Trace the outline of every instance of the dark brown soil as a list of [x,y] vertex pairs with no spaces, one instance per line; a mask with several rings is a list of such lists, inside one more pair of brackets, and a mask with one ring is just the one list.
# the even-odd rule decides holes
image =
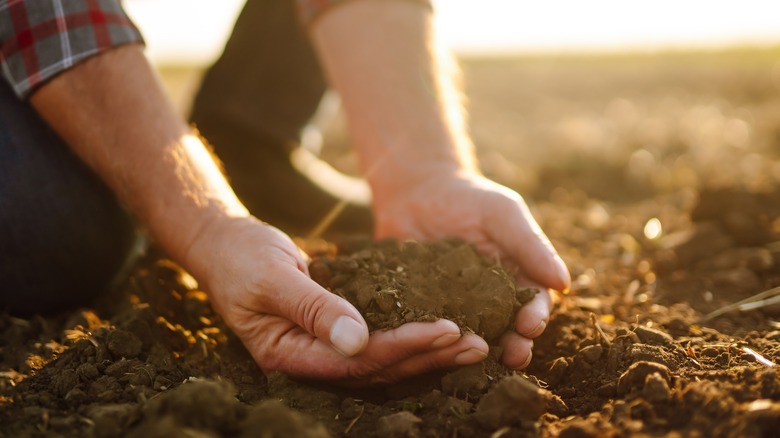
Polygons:
[[339,248],[338,253],[317,258],[309,265],[312,278],[323,286],[353,303],[364,316],[371,330],[396,328],[404,323],[416,321],[434,321],[440,318],[449,319],[459,324],[463,330],[476,333],[489,341],[495,340],[508,329],[517,310],[537,294],[537,289],[518,287],[514,279],[501,265],[478,254],[474,247],[457,240],[422,243],[413,241],[401,242],[390,240],[375,244],[366,240],[351,239]]
[[[482,364],[443,371],[387,387],[353,391],[294,381],[279,373],[264,375],[214,312],[192,279],[160,254],[148,253],[127,281],[91,307],[49,318],[0,316],[0,437],[39,436],[141,436],[570,437],[770,437],[780,428],[780,305],[767,293],[766,302],[723,311],[724,307],[780,285],[780,172],[780,100],[775,51],[709,55],[594,59],[474,61],[466,65],[480,154],[489,175],[525,194],[536,194],[533,212],[571,269],[574,280],[571,294],[562,298],[544,334],[535,341],[534,360],[524,374],[508,371],[491,357]],[[514,311],[517,290],[494,263],[475,257],[469,248],[450,242],[429,246],[383,242],[372,248],[342,246],[341,256],[329,250],[310,268],[316,278],[335,292],[364,302],[367,319],[378,328],[419,318],[419,307],[434,307],[433,315],[455,318],[465,329],[488,335]],[[422,287],[476,293],[483,288],[506,293],[501,315],[483,319],[484,306],[462,305],[457,298],[448,303],[416,304]],[[516,129],[527,148],[516,147]],[[517,129],[518,113],[530,118]],[[519,173],[516,162],[530,167]]]

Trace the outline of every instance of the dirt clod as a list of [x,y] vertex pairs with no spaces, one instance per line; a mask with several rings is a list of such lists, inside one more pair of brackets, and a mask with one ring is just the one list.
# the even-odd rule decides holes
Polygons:
[[377,438],[416,438],[420,437],[420,427],[422,420],[410,412],[403,411],[398,413],[386,416],[379,419],[377,423]]
[[634,332],[642,343],[657,345],[670,345],[674,342],[672,336],[660,330],[653,328],[640,325],[634,328]]
[[461,397],[477,397],[485,391],[489,386],[490,381],[485,372],[485,364],[479,363],[457,369],[445,375],[441,380],[442,391],[448,394]]
[[369,244],[352,253],[320,258],[311,263],[310,270],[313,278],[325,287],[355,304],[364,316],[371,330],[396,328],[404,323],[418,321],[431,321],[441,318],[453,320],[465,330],[474,332],[493,342],[509,328],[517,309],[536,295],[537,290],[518,287],[511,275],[499,265],[484,258],[471,246],[461,241],[453,240],[429,243],[384,241],[377,244]]
[[491,429],[497,429],[507,426],[517,426],[524,422],[535,422],[547,409],[550,398],[549,393],[521,376],[513,375],[503,379],[481,399],[476,408],[475,419],[484,427]]
[[619,377],[617,385],[617,391],[619,395],[624,395],[635,388],[644,388],[646,378],[652,374],[656,374],[668,384],[671,378],[671,373],[665,365],[652,362],[641,361],[634,363]]
[[659,372],[654,372],[646,376],[643,390],[643,394],[646,399],[652,403],[668,402],[671,398],[671,392],[667,381]]
[[140,354],[142,346],[141,340],[134,333],[121,329],[110,331],[107,341],[107,346],[109,350],[115,357],[124,358],[134,358]]

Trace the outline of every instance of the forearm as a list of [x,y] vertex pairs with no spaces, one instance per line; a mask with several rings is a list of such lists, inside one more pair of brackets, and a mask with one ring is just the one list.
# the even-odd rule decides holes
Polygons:
[[188,250],[194,240],[214,219],[247,215],[200,140],[193,136],[184,121],[177,114],[163,92],[159,82],[138,46],[129,45],[120,47],[93,58],[57,77],[39,89],[30,99],[31,103],[52,128],[70,145],[74,152],[98,173],[149,230],[155,239],[178,261],[186,263]]
[[452,173],[464,170],[476,171],[470,140],[465,131],[463,112],[456,87],[446,69],[448,60],[435,44],[431,10],[418,4],[401,1],[354,1],[329,11],[312,24],[311,34],[330,80],[341,95],[349,121],[349,129],[360,155],[364,172],[376,194],[396,189],[400,181],[412,182],[438,172]]

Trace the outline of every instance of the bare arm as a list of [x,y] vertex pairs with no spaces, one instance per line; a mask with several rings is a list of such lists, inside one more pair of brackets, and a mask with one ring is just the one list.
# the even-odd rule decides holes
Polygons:
[[[311,34],[332,83],[342,96],[351,134],[360,154],[363,169],[373,192],[377,238],[390,236],[423,240],[458,236],[474,244],[484,252],[498,256],[507,264],[518,268],[518,278],[529,284],[559,290],[567,289],[571,280],[566,267],[532,216],[520,194],[480,176],[473,157],[471,141],[466,132],[457,91],[445,67],[446,60],[435,43],[431,12],[426,8],[411,1],[351,1],[326,13],[312,24]],[[544,331],[551,312],[551,296],[544,291],[518,313],[514,330],[502,338],[504,364],[521,369],[531,361],[532,339]]]
[[220,173],[203,144],[176,113],[147,62],[139,46],[125,46],[91,59],[51,81],[31,97],[31,103],[42,116],[82,159],[90,165],[149,229],[153,236],[176,259],[186,263],[188,250],[196,238],[208,224],[218,218],[245,217],[249,215]]
[[310,30],[331,81],[342,97],[350,123],[350,132],[360,152],[363,167],[375,193],[381,197],[385,192],[394,192],[399,181],[415,182],[431,173],[476,172],[471,141],[466,133],[460,95],[453,81],[455,62],[435,44],[431,13],[427,8],[412,2],[390,1],[357,1],[335,8],[316,21]]
[[370,336],[363,317],[349,303],[310,280],[305,259],[286,234],[250,216],[233,193],[200,140],[190,134],[186,125],[175,113],[138,46],[124,46],[107,52],[65,72],[40,88],[30,100],[35,108],[84,161],[88,163],[137,215],[164,249],[196,277],[215,307],[264,370],[278,370],[306,378],[340,380],[353,385],[396,380],[438,368],[475,362],[483,358],[487,347],[477,336],[461,336],[458,327],[450,321],[412,324]]

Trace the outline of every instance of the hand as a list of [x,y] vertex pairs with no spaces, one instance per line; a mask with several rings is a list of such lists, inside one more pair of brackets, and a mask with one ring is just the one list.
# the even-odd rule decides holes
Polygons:
[[[427,240],[457,236],[475,245],[483,254],[499,257],[505,264],[518,269],[518,279],[523,284],[562,291],[568,288],[571,280],[567,268],[530,213],[522,197],[516,192],[471,172],[441,172],[428,175],[411,186],[401,187],[396,191],[375,194],[376,238],[392,237]],[[526,367],[530,363],[533,339],[543,332],[548,322],[552,305],[550,294],[544,290],[516,314],[514,331],[505,333],[500,342],[504,350],[502,360],[508,367],[518,369]]]
[[302,378],[335,380],[347,385],[363,385],[396,381],[439,368],[479,362],[486,357],[488,346],[482,339],[474,335],[461,336],[459,328],[452,321],[442,320],[431,323],[410,323],[393,330],[369,333],[365,321],[355,308],[342,298],[329,292],[310,279],[304,257],[292,241],[279,230],[250,217],[217,221],[209,225],[192,246],[187,257],[194,275],[205,285],[213,305],[240,339],[264,371],[278,370]]

